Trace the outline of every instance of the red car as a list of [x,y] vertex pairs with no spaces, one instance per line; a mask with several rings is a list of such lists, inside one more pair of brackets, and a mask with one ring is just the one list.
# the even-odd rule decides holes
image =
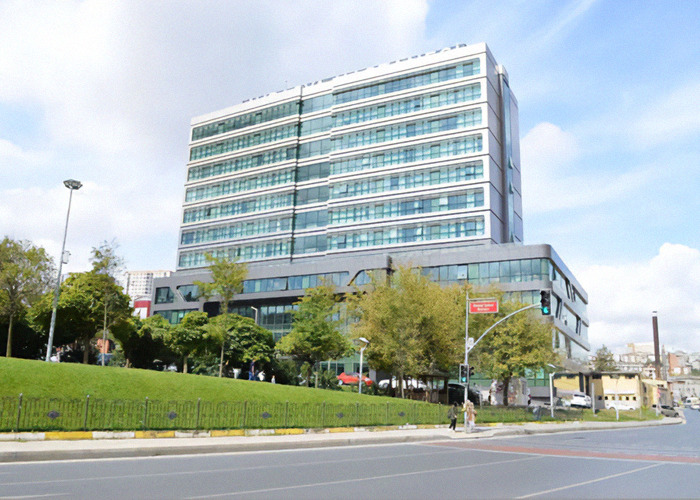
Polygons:
[[[359,384],[359,373],[358,372],[347,374],[344,372],[337,377],[341,384],[351,385],[355,385]],[[373,382],[368,376],[363,376],[362,379],[363,385],[369,386],[373,384]]]

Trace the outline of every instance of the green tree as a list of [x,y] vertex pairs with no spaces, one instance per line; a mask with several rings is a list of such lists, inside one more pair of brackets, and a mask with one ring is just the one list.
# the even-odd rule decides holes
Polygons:
[[[74,342],[80,343],[83,351],[82,363],[88,363],[91,349],[91,342],[99,332],[103,332],[104,322],[104,305],[106,297],[109,302],[108,326],[130,317],[133,311],[129,304],[130,300],[123,292],[121,287],[106,277],[93,271],[79,273],[73,273],[62,283],[57,310],[55,333],[55,345],[59,346]],[[34,308],[34,323],[48,333],[52,307],[52,294],[45,294]]]
[[[309,367],[306,376],[306,383],[308,387],[312,368],[320,361],[339,358],[352,352],[353,346],[349,339],[340,332],[339,305],[338,298],[332,285],[328,284],[323,284],[314,288],[307,289],[304,296],[295,304],[299,306],[293,313],[294,318],[291,332],[280,340],[277,344],[277,348],[282,352],[291,355],[301,361],[309,363]],[[318,389],[318,376],[315,385]]]
[[[470,354],[470,363],[476,366],[477,371],[502,383],[504,388],[503,397],[504,405],[508,406],[508,388],[512,378],[524,376],[526,369],[538,369],[556,361],[556,356],[552,347],[551,325],[543,321],[539,312],[525,311],[506,320],[489,332]],[[492,315],[470,315],[470,331],[476,339],[490,326],[500,319],[526,306],[524,304],[508,301],[503,301],[501,292],[499,303],[499,313]],[[472,318],[476,319],[474,329],[472,327]]]
[[[92,271],[95,275],[102,283],[103,291],[101,299],[103,312],[102,335],[103,341],[106,341],[108,336],[108,326],[110,309],[118,298],[113,292],[116,284],[116,275],[122,270],[123,260],[116,252],[118,245],[114,242],[104,242],[98,247],[93,247],[91,259],[92,267]],[[122,314],[112,314],[112,323],[123,320]],[[106,357],[102,356],[102,364],[104,367]]]
[[204,349],[207,345],[209,338],[207,331],[209,320],[206,313],[198,311],[193,311],[186,314],[178,325],[169,330],[168,343],[171,349],[183,358],[183,373],[188,373],[188,358],[199,349]]
[[[252,361],[256,361],[256,366],[267,366],[274,360],[275,345],[272,332],[256,324],[253,319],[234,314],[225,322],[229,330],[225,342],[225,361],[228,366],[245,366]],[[224,323],[221,317],[212,318],[213,324],[219,322]]]
[[594,365],[594,370],[599,372],[608,371],[613,371],[617,370],[617,366],[612,352],[604,345],[596,351]]
[[[229,308],[232,301],[236,294],[242,292],[243,282],[247,275],[247,265],[237,262],[237,258],[232,260],[224,257],[217,257],[207,252],[205,256],[209,264],[208,268],[211,274],[211,281],[207,282],[195,281],[194,284],[198,287],[200,295],[206,299],[217,297],[219,298],[220,313],[223,318],[220,321],[227,323],[230,318]],[[222,334],[220,347],[221,351],[219,369],[219,377],[223,376],[223,369],[224,353],[226,336]]]
[[403,379],[408,376],[418,378],[436,370],[447,370],[464,355],[464,315],[460,302],[461,290],[457,287],[443,287],[431,281],[417,270],[399,266],[389,279],[373,276],[372,282],[351,299],[351,308],[357,319],[352,334],[367,338],[370,342],[366,352],[367,359],[374,367],[394,374],[400,382],[402,398],[404,394]]
[[53,270],[53,264],[43,248],[34,246],[26,241],[15,241],[6,237],[0,243],[0,314],[8,320],[7,338],[5,356],[12,357],[13,329],[15,321],[21,317],[31,305],[50,289]]

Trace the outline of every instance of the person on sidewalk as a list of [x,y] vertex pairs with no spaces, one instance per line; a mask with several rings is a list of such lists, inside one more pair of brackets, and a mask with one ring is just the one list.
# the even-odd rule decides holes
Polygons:
[[473,403],[470,400],[466,405],[467,420],[469,432],[473,432],[475,428],[475,421],[477,412],[476,411]]
[[454,402],[452,407],[448,410],[447,416],[450,420],[450,424],[449,429],[455,431],[456,431],[456,425],[458,413],[458,406],[457,402]]

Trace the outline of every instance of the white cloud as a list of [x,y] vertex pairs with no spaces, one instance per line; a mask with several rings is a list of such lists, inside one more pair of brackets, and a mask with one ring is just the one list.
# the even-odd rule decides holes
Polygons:
[[9,103],[15,110],[25,107],[41,119],[41,138],[23,136],[21,142],[6,131],[0,139],[0,176],[7,177],[0,193],[0,234],[43,243],[53,256],[59,255],[68,194],[61,182],[66,178],[80,179],[85,186],[74,195],[67,245],[73,254],[69,269],[86,267],[91,247],[116,238],[130,268],[173,268],[182,200],[190,118],[273,91],[423,52],[427,1],[417,0],[339,2],[309,1],[302,4],[277,1],[183,1],[175,3],[93,0],[59,2],[11,0],[0,3],[0,46],[13,48],[0,51],[0,104]]
[[640,111],[640,115],[631,123],[631,127],[623,128],[630,136],[635,147],[647,148],[681,140],[698,135],[700,130],[700,83],[694,81],[673,89],[666,95],[644,107]]
[[596,159],[590,155],[585,156],[579,143],[586,142],[572,133],[563,130],[554,124],[543,122],[532,128],[521,141],[523,203],[525,216],[551,211],[595,206],[605,202],[623,197],[647,184],[654,175],[653,167],[638,168],[625,172],[617,170],[601,171],[595,163]]
[[669,347],[691,351],[700,351],[700,250],[683,245],[666,243],[661,246],[657,255],[647,261],[615,266],[607,265],[594,265],[583,270],[578,276],[589,296],[588,314],[590,319],[589,338],[593,350],[604,344],[618,352],[631,342],[652,342],[652,311],[658,311],[659,333],[661,343]]

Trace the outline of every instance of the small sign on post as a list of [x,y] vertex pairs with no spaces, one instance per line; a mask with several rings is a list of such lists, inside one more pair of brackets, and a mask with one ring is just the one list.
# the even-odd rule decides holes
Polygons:
[[498,313],[499,308],[497,300],[480,300],[476,301],[469,301],[469,313],[472,314]]

